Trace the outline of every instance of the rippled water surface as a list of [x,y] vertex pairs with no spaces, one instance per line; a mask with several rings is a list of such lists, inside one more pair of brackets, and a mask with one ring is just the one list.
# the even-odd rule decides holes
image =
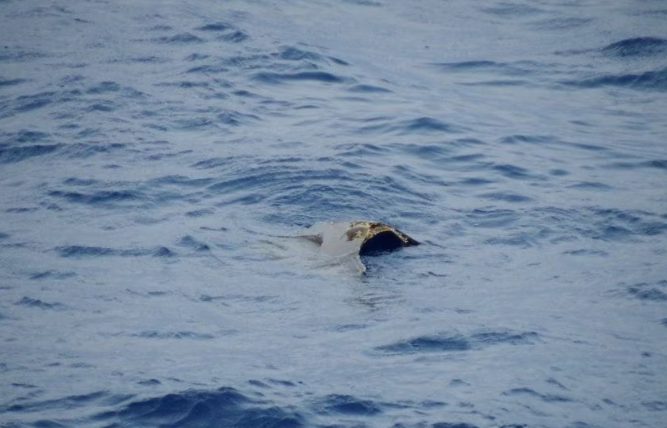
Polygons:
[[[421,428],[552,427],[664,427],[667,414],[667,4],[662,1],[365,1],[65,1],[0,0],[0,423],[3,427],[417,427]],[[366,276],[320,253],[315,244],[295,238],[315,222],[376,219],[398,227],[424,244],[369,259]]]

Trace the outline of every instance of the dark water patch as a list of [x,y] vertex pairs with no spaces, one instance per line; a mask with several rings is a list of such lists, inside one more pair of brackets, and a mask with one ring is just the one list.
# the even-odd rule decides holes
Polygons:
[[658,169],[667,170],[667,159],[662,159],[664,160],[654,160],[642,162],[639,164],[643,167],[654,168]]
[[465,186],[482,186],[495,183],[496,181],[484,178],[478,177],[471,177],[460,180],[457,184]]
[[265,84],[280,84],[288,82],[312,82],[334,84],[350,82],[354,81],[354,79],[322,71],[303,71],[305,72],[289,73],[259,72],[254,75],[253,79]]
[[186,176],[180,175],[169,175],[153,179],[148,182],[148,187],[152,187],[151,188],[162,185],[171,185],[189,187],[205,187],[213,183],[214,179],[210,178],[190,178]]
[[117,249],[106,247],[72,245],[57,247],[54,249],[60,257],[69,258],[107,257],[113,256],[120,257],[139,257],[143,256],[164,257],[172,257],[176,255],[173,251],[165,247],[138,248],[130,249]]
[[363,84],[359,84],[350,87],[347,91],[358,93],[366,93],[370,94],[375,93],[391,93],[392,91],[383,87],[371,85]]
[[[155,84],[156,87],[170,87],[186,89],[196,89],[194,88],[207,89],[205,90],[211,89],[211,85],[209,82],[187,81],[177,81],[173,82],[164,82]],[[191,69],[187,72],[195,72],[199,71],[199,68],[195,69]],[[206,69],[200,69],[203,71]]]
[[185,214],[186,216],[195,218],[198,217],[202,217],[212,215],[216,212],[215,211],[211,209],[202,209],[198,210],[195,210],[186,212]]
[[667,301],[667,280],[662,280],[655,283],[638,283],[627,287],[627,293],[632,296],[640,300],[655,301]]
[[544,402],[549,403],[559,403],[572,402],[573,400],[567,397],[559,395],[551,394],[542,394],[530,388],[516,388],[503,392],[502,395],[513,397],[527,397],[536,398]]
[[[119,405],[132,399],[133,395],[121,394],[111,394],[105,391],[100,391],[87,394],[66,396],[59,399],[48,400],[30,403],[24,403],[11,405],[7,407],[7,411],[23,413],[28,412],[35,412],[47,410],[56,410],[82,408],[98,405],[109,406]],[[72,422],[63,422],[65,426],[73,426]]]
[[636,74],[631,73],[627,74],[615,75],[610,74],[592,78],[577,80],[561,81],[564,85],[587,89],[599,88],[608,86],[642,90],[656,90],[663,91],[667,90],[667,67],[663,69]]
[[4,211],[7,213],[13,213],[17,214],[26,213],[31,213],[39,210],[39,208],[31,207],[30,208],[26,207],[16,207],[14,208],[8,208]]
[[[376,117],[363,120],[365,125],[358,129],[359,132],[367,134],[379,134],[394,133],[400,135],[424,134],[445,133],[457,133],[462,132],[461,128],[444,122],[431,117],[423,117],[412,119],[398,121],[390,117]],[[417,147],[417,145],[412,146]]]
[[[229,69],[226,65],[222,64],[209,64],[205,65],[202,65],[191,68],[187,70],[187,73],[207,74],[207,75],[223,73],[228,73]],[[161,84],[156,84],[157,87]]]
[[609,253],[605,251],[601,250],[593,249],[581,249],[577,250],[574,250],[566,251],[562,254],[577,256],[601,256],[605,257],[609,255]]
[[86,187],[96,185],[100,183],[99,181],[92,179],[84,179],[73,177],[71,177],[64,180],[63,184],[74,186],[81,186]]
[[61,280],[70,278],[76,276],[76,273],[69,271],[64,271],[48,270],[46,271],[36,272],[30,276],[30,280],[41,280],[45,279],[54,280]]
[[172,61],[171,59],[154,55],[150,55],[148,56],[138,56],[129,58],[125,62],[129,63],[142,64],[162,64],[167,63]]
[[237,30],[230,33],[226,34],[219,35],[215,40],[222,41],[232,43],[240,43],[249,39],[250,37],[248,34],[240,30]]
[[6,49],[0,50],[0,62],[8,62],[12,63],[34,61],[32,60],[40,59],[48,57],[48,55],[41,52],[35,52],[19,50],[11,50],[4,48]]
[[374,349],[382,354],[391,355],[411,354],[429,352],[440,352],[463,351],[471,350],[472,346],[469,340],[463,336],[459,334],[442,333],[434,336],[424,336],[418,337],[405,341],[400,341],[393,344],[377,347]]
[[507,2],[505,3],[501,3],[497,6],[493,7],[486,7],[480,8],[481,11],[496,16],[504,18],[520,18],[528,16],[532,16],[544,13],[543,10],[535,7],[523,4],[511,2]]
[[344,0],[345,3],[355,4],[356,5],[366,6],[379,7],[384,5],[380,2],[371,0]]
[[199,161],[192,165],[193,168],[202,169],[225,169],[239,164],[244,162],[245,158],[225,157],[217,157],[215,158],[211,158]]
[[348,63],[340,59],[320,54],[312,51],[308,51],[290,46],[286,46],[278,53],[272,56],[276,59],[292,61],[298,61],[306,63],[332,63],[340,65],[349,65]]
[[644,236],[653,236],[662,234],[667,231],[667,223],[665,219],[655,214],[641,211],[635,211],[615,209],[599,208],[588,208],[582,212],[586,220],[583,222],[578,230],[583,234],[594,239],[599,239],[609,241],[623,241],[632,240]]
[[100,101],[102,102],[94,103],[86,107],[85,111],[89,113],[94,112],[110,112],[114,111],[118,108],[118,104],[114,102],[110,101]]
[[102,191],[97,191],[90,193],[86,193],[67,191],[50,191],[48,195],[55,198],[60,198],[72,203],[77,203],[98,206],[107,206],[130,201],[137,201],[145,199],[145,196],[141,193],[137,191],[121,190],[106,190]]
[[14,108],[15,112],[23,113],[44,107],[58,100],[58,93],[54,91],[50,91],[48,92],[44,92],[32,95],[23,95],[16,98],[16,105]]
[[[548,65],[532,61],[500,62],[481,60],[469,61],[446,63],[433,63],[432,65],[441,71],[449,73],[484,73],[495,76],[509,76],[513,77],[520,76],[528,76],[539,72],[542,70],[548,69]],[[519,85],[526,82],[518,80],[495,79],[485,82],[465,82],[464,84],[472,85],[481,84],[495,84],[499,86],[508,85]]]
[[38,299],[34,299],[29,297],[24,297],[15,303],[15,305],[28,307],[41,309],[46,310],[63,310],[67,308],[64,304],[56,302],[54,303],[49,303],[42,301]]
[[528,82],[523,80],[518,80],[491,80],[475,82],[469,82],[459,83],[460,85],[467,86],[481,86],[502,87],[506,87],[519,86],[524,87],[528,85]]
[[216,116],[218,122],[224,125],[232,126],[236,127],[242,125],[247,124],[252,121],[257,121],[261,120],[260,117],[252,114],[248,114],[242,113],[235,111],[226,111],[228,112],[221,113]]
[[193,250],[197,252],[207,252],[211,250],[210,246],[197,240],[193,237],[189,235],[182,237],[178,242],[179,246],[188,248]]
[[599,182],[592,182],[584,181],[586,182],[581,182],[571,185],[567,186],[567,188],[574,189],[594,191],[608,191],[613,190],[613,187]]
[[344,395],[332,394],[322,398],[313,404],[315,411],[320,414],[330,415],[334,414],[352,416],[371,416],[379,414],[382,412],[380,405],[372,401],[360,399],[349,395]]
[[658,400],[654,401],[645,401],[641,403],[644,407],[651,411],[661,411],[659,412],[667,411],[667,401],[661,401]]
[[186,32],[182,33],[167,37],[167,36],[154,39],[154,41],[159,43],[175,45],[192,44],[196,44],[203,43],[204,40],[190,33]]
[[561,17],[559,18],[547,19],[538,21],[532,24],[533,27],[539,30],[550,31],[559,31],[568,30],[581,27],[596,21],[592,18],[572,17]]
[[398,131],[403,134],[421,133],[442,132],[452,133],[461,131],[456,127],[434,118],[428,117],[421,117],[403,122],[399,126]]
[[535,135],[526,135],[518,134],[516,135],[512,135],[501,138],[500,142],[504,144],[519,144],[524,143],[537,144],[550,143],[554,141],[554,137]]
[[478,350],[486,347],[504,344],[507,345],[523,345],[536,343],[539,339],[539,334],[532,332],[517,333],[509,331],[484,331],[465,336],[459,333],[444,332],[435,335],[421,336],[411,339],[405,341],[401,341],[388,345],[377,347],[374,350],[385,355],[406,355],[423,353],[442,352],[457,352],[473,350]]
[[636,162],[630,162],[626,161],[618,162],[614,162],[609,164],[603,165],[606,168],[623,170],[627,170],[645,168],[653,168],[661,170],[667,170],[667,160],[658,159],[660,160],[655,160]]
[[236,28],[232,25],[227,23],[221,22],[217,22],[209,24],[202,26],[198,27],[195,29],[199,31],[216,32],[223,32],[233,30]]
[[17,147],[12,147],[7,144],[0,144],[0,163],[15,163],[23,161],[30,158],[46,155],[54,152],[61,148],[62,144],[45,144],[25,145]]
[[305,61],[303,60],[318,62],[327,62],[324,56],[312,51],[307,51],[293,47],[288,46],[284,48],[277,56],[282,60],[297,61]]
[[266,403],[249,398],[233,388],[224,387],[214,391],[203,391],[191,390],[133,402],[116,411],[105,412],[94,417],[94,421],[98,423],[104,422],[109,426],[134,426],[167,428],[172,427],[213,427],[222,426],[230,428],[297,428],[306,426],[303,417],[291,409],[267,405]]
[[528,344],[533,344],[540,340],[537,333],[533,332],[516,333],[507,331],[496,332],[492,331],[490,332],[482,332],[473,334],[471,337],[474,343],[480,346],[485,346],[501,344],[519,345]]
[[531,198],[520,194],[509,192],[492,192],[479,195],[479,197],[486,199],[497,201],[507,202],[514,203],[522,203],[531,202],[532,200]]
[[623,58],[628,57],[647,56],[662,55],[667,54],[667,40],[665,39],[654,37],[636,37],[622,40],[611,44],[601,49],[602,53],[607,56]]
[[93,94],[97,95],[102,94],[119,92],[122,88],[117,82],[111,81],[103,81],[98,84],[92,86],[86,90],[86,94]]
[[381,154],[388,154],[389,150],[386,148],[375,144],[369,143],[353,143],[351,144],[342,144],[335,147],[336,150],[339,156],[356,158],[360,157],[369,156],[377,156]]
[[26,79],[10,79],[0,78],[0,88],[3,87],[15,86],[23,83],[29,81]]
[[467,423],[447,422],[439,422],[431,425],[431,428],[479,428],[478,426]]
[[181,340],[185,339],[196,340],[210,340],[215,338],[215,336],[211,334],[204,333],[200,333],[189,331],[169,332],[149,331],[145,331],[132,336],[147,339],[172,339]]
[[480,60],[478,61],[467,61],[451,63],[436,63],[433,65],[442,69],[456,71],[465,71],[495,68],[500,64],[493,61]]
[[507,164],[496,164],[491,168],[507,178],[524,180],[526,179],[530,179],[534,180],[539,177],[529,173],[526,169],[515,165]]

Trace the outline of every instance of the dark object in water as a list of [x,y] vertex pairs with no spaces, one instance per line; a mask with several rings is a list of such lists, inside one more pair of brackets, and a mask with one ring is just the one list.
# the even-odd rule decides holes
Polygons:
[[420,245],[420,243],[394,227],[381,222],[371,221],[352,221],[337,223],[319,223],[310,228],[310,234],[304,237],[320,245],[324,254],[335,257],[354,256],[357,260],[363,274],[365,268],[358,258],[362,256],[373,256],[405,247]]

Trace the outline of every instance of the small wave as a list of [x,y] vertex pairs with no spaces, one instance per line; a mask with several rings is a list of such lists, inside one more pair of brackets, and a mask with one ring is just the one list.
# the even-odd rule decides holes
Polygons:
[[254,79],[260,82],[268,84],[280,84],[288,82],[304,82],[335,83],[344,83],[353,81],[353,79],[327,72],[321,71],[303,71],[305,72],[289,73],[261,72],[254,74]]
[[382,412],[380,405],[370,400],[364,400],[348,395],[343,395],[333,394],[322,398],[315,403],[315,411],[320,414],[324,414],[328,415],[332,414],[362,416],[376,415]]
[[628,161],[620,162],[616,162],[605,165],[605,167],[616,169],[624,170],[628,169],[647,168],[654,168],[663,170],[667,170],[667,160],[655,160],[635,162],[626,162]]
[[36,145],[27,145],[19,147],[7,147],[7,145],[0,145],[0,163],[17,163],[33,157],[46,155],[54,152],[63,146],[60,144],[38,144]]
[[485,193],[479,196],[482,198],[496,201],[500,201],[514,203],[522,203],[531,202],[532,200],[530,197],[516,193],[510,192],[497,192]]
[[392,91],[386,88],[378,86],[363,84],[359,84],[350,87],[347,91],[358,93],[369,93],[367,94],[376,93],[391,93]]
[[45,310],[63,310],[67,308],[64,304],[56,302],[54,303],[48,303],[38,299],[34,299],[29,297],[23,297],[22,299],[15,303],[16,305],[37,308]]
[[16,104],[14,111],[19,113],[23,113],[41,108],[51,104],[57,100],[56,96],[58,93],[54,91],[46,91],[48,92],[43,92],[32,95],[23,95],[16,98]]
[[148,427],[217,426],[224,421],[224,426],[229,427],[257,428],[264,427],[287,428],[297,428],[306,426],[303,416],[288,408],[284,409],[279,407],[266,405],[262,402],[249,398],[233,388],[225,387],[214,391],[198,391],[192,390],[129,403],[119,410],[100,414],[93,417],[98,423],[103,421],[109,424],[127,424]]
[[513,396],[535,398],[547,403],[562,402],[572,402],[573,399],[560,395],[554,394],[543,394],[536,391],[530,388],[515,388],[510,390],[503,392],[503,395],[508,396]]
[[210,246],[197,240],[193,237],[189,235],[186,235],[177,242],[179,246],[188,248],[193,250],[197,252],[207,252],[211,250]]
[[240,43],[250,38],[250,36],[245,32],[228,23],[220,22],[208,24],[196,28],[195,30],[204,32],[215,33],[221,33],[216,38],[216,40],[221,41],[235,43]]
[[76,273],[69,271],[62,271],[48,270],[46,271],[36,272],[30,276],[30,279],[35,280],[41,280],[45,279],[54,280],[52,279],[58,280],[70,278],[76,276]]
[[182,33],[171,36],[167,36],[161,37],[154,39],[155,42],[163,44],[179,45],[182,44],[196,44],[203,43],[204,40],[190,33]]
[[538,340],[538,334],[533,332],[517,333],[506,331],[485,331],[466,336],[459,333],[452,333],[444,332],[436,335],[422,336],[388,345],[377,347],[374,350],[386,355],[404,355],[421,353],[440,352],[457,352],[481,349],[488,346],[504,344],[513,345],[533,344]]
[[235,29],[236,28],[232,25],[227,23],[221,22],[217,22],[215,23],[207,24],[203,26],[196,28],[196,30],[201,31],[219,32],[223,32]]
[[541,14],[545,12],[544,10],[528,5],[511,2],[504,3],[500,3],[500,6],[483,8],[482,11],[493,15],[505,18],[517,18]]
[[117,249],[106,247],[90,246],[70,245],[66,246],[56,247],[55,250],[59,256],[66,258],[104,257],[114,256],[125,257],[139,257],[143,256],[164,257],[172,257],[176,254],[167,247],[138,248],[132,249]]
[[[532,61],[501,62],[485,60],[476,60],[472,61],[451,62],[439,63],[433,63],[432,65],[442,72],[453,73],[477,73],[481,74],[484,73],[495,76],[491,82],[512,84],[520,84],[525,82],[519,80],[504,80],[495,78],[497,75],[514,77],[521,76],[523,77],[538,74],[544,73],[544,70],[549,70],[554,68],[550,65]],[[483,84],[486,82],[476,83],[467,82],[468,85]]]
[[600,182],[596,182],[582,181],[584,182],[579,182],[566,187],[573,189],[585,190],[596,191],[608,191],[613,190],[613,187]]
[[663,280],[652,284],[646,283],[638,283],[627,287],[627,293],[632,296],[641,300],[658,301],[667,301],[667,280]]
[[667,40],[665,39],[653,37],[636,37],[622,40],[611,44],[601,49],[602,53],[608,56],[624,58],[626,57],[647,56],[662,55],[667,54]]
[[97,191],[90,193],[85,193],[70,191],[64,191],[56,190],[48,193],[49,196],[62,199],[72,203],[78,203],[90,205],[112,205],[129,201],[137,201],[146,198],[143,194],[137,191],[123,190],[107,190]]
[[606,75],[591,78],[573,81],[563,81],[562,83],[569,86],[575,86],[581,88],[597,88],[609,86],[620,87],[643,90],[658,90],[662,91],[667,90],[667,68],[636,74]]
[[535,22],[532,26],[538,30],[551,31],[560,31],[567,30],[584,26],[590,23],[596,22],[593,18],[571,17],[560,17],[558,18],[548,19]]
[[0,78],[0,87],[2,87],[15,86],[23,83],[29,81],[25,79],[8,79]]
[[200,333],[189,331],[168,332],[150,331],[143,331],[145,332],[138,333],[132,336],[141,338],[150,339],[172,339],[181,340],[185,339],[198,340],[210,340],[215,338],[215,336],[211,334],[205,333]]
[[463,131],[463,128],[445,122],[437,118],[425,116],[411,119],[400,119],[388,117],[371,118],[364,121],[366,124],[358,128],[358,132],[365,134],[386,134],[391,133],[399,135],[407,135],[416,134],[459,133]]
[[228,42],[233,43],[240,43],[250,38],[250,36],[242,31],[238,30],[231,33],[222,35],[217,37],[215,40]]

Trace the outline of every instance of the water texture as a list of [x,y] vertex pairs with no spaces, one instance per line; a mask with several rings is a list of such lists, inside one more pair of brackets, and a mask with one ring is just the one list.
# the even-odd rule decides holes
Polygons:
[[[667,5],[663,2],[419,1],[121,1],[0,0],[0,427],[236,427],[553,428],[664,427],[667,420],[667,192]],[[367,275],[320,254],[315,244],[295,238],[315,222],[369,219],[391,223],[424,244],[366,260]]]

